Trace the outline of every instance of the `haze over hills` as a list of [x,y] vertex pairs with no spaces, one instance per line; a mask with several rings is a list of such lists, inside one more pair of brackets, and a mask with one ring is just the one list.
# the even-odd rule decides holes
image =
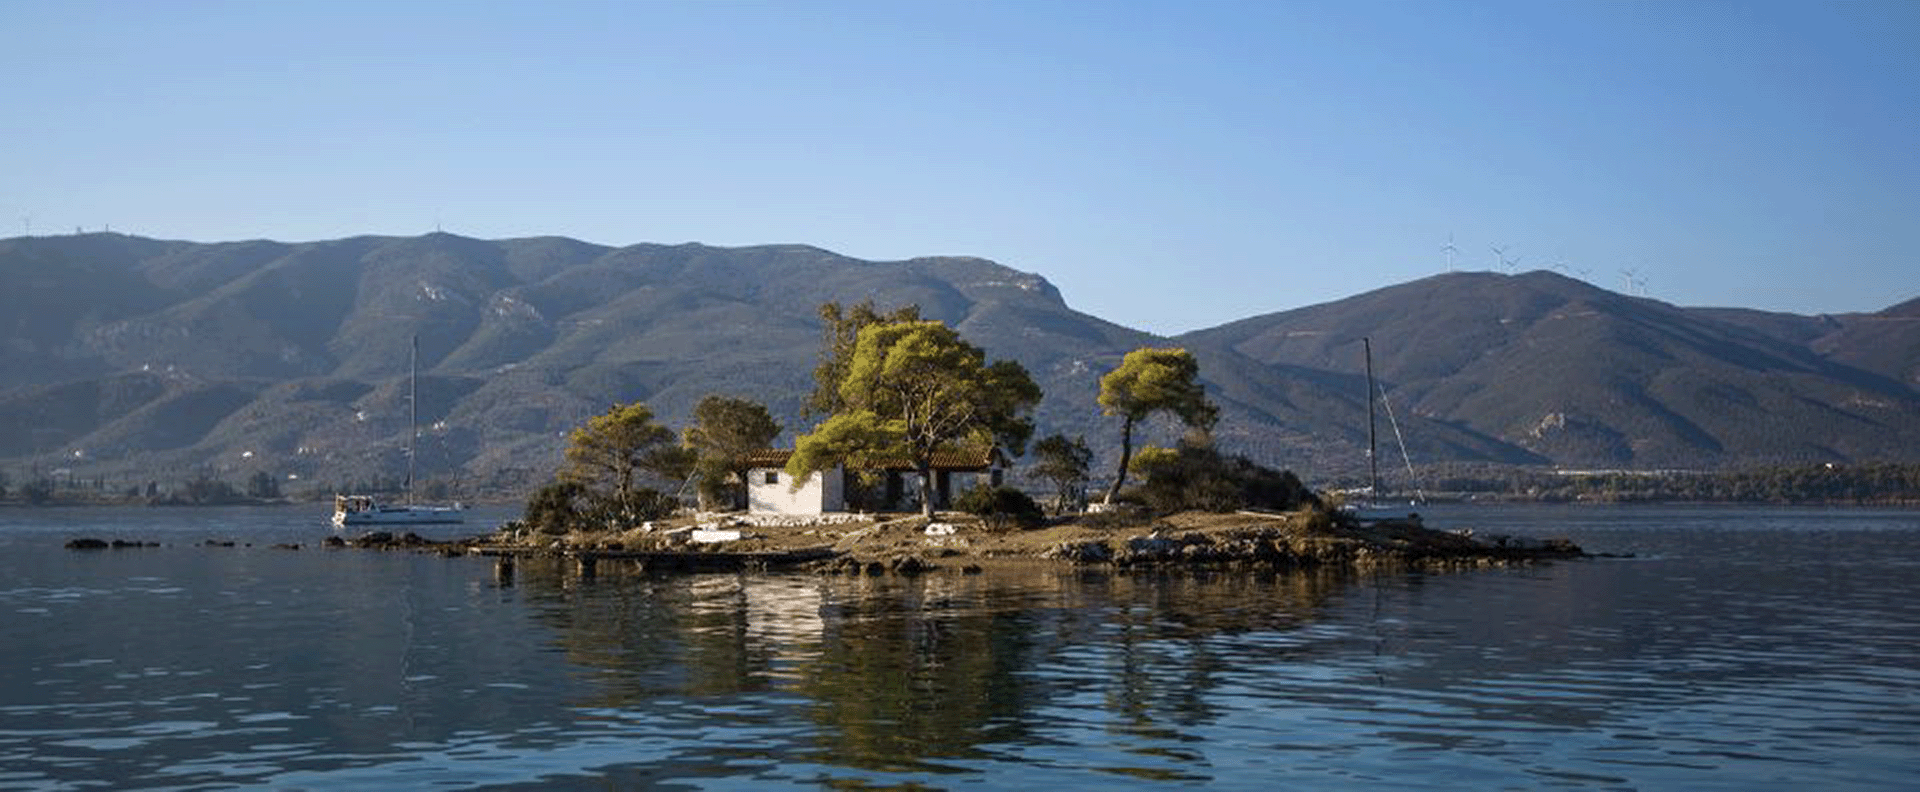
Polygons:
[[[545,478],[557,463],[566,431],[613,402],[643,400],[676,429],[702,395],[720,392],[764,401],[792,432],[809,428],[799,415],[821,340],[817,309],[825,301],[917,304],[996,356],[1021,360],[1047,394],[1038,414],[1042,434],[1062,430],[1110,453],[1118,427],[1093,404],[1098,378],[1137,345],[1178,343],[1194,349],[1222,414],[1221,443],[1314,480],[1363,465],[1367,418],[1359,338],[1372,337],[1377,371],[1416,460],[1650,467],[1920,458],[1920,300],[1871,314],[1807,317],[1730,309],[1689,309],[1617,294],[1552,273],[1443,275],[1163,340],[1071,309],[1046,279],[981,259],[948,257],[872,263],[797,244],[721,249],[694,244],[605,247],[557,237],[485,241],[438,233],[420,237],[200,244],[106,234],[0,239],[0,460],[17,477],[58,466],[117,480],[168,479],[196,469],[234,480],[259,470],[316,484],[345,484],[403,470],[409,338],[420,339],[421,475],[507,489]],[[1170,442],[1175,427],[1159,425],[1149,441]]]

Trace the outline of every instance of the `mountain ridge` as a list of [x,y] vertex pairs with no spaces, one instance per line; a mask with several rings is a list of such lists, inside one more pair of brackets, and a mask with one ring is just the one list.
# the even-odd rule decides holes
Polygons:
[[[819,304],[870,299],[883,308],[912,303],[997,356],[1020,360],[1048,393],[1036,415],[1042,428],[1112,445],[1115,431],[1094,405],[1098,379],[1135,346],[1180,344],[1193,349],[1223,414],[1219,435],[1224,447],[1310,475],[1335,475],[1364,463],[1366,400],[1358,339],[1373,338],[1377,372],[1417,462],[1710,467],[1761,462],[1913,459],[1920,447],[1920,299],[1872,313],[1811,317],[1738,309],[1685,308],[1608,291],[1552,272],[1444,274],[1164,338],[1077,311],[1044,276],[959,255],[872,262],[797,243],[728,248],[688,243],[608,247],[552,235],[488,241],[440,233],[414,237],[362,236],[312,242],[176,242],[110,234],[0,239],[0,316],[0,466],[81,467],[124,478],[157,469],[204,469],[235,477],[259,470],[337,484],[403,469],[408,338],[419,337],[422,474],[510,488],[543,478],[557,462],[565,431],[612,402],[644,400],[676,427],[700,397],[715,392],[763,400],[792,433],[807,429],[800,410],[820,344]],[[1172,442],[1177,426],[1150,425],[1148,442]]]

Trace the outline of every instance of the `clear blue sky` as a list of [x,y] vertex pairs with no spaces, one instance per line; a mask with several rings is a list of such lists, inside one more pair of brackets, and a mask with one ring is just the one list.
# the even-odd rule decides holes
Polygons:
[[445,230],[481,239],[556,234],[597,242],[807,243],[870,260],[941,254],[982,256],[1051,278],[1074,307],[1136,328],[1171,333],[1320,302],[1446,270],[1442,247],[1452,234],[1459,269],[1501,269],[1488,247],[1503,244],[1522,270],[1557,266],[1619,291],[1624,267],[1638,270],[1650,296],[1685,305],[1736,305],[1808,313],[1874,310],[1920,294],[1920,3],[1910,2],[1000,2],[112,2],[0,0],[0,73],[8,76],[0,132],[0,222],[8,235],[101,229],[198,241],[268,238],[291,241]]

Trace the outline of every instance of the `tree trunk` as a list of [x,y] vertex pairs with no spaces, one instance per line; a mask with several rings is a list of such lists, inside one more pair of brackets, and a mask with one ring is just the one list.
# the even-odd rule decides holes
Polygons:
[[917,472],[919,476],[920,486],[922,515],[930,519],[935,516],[935,504],[931,465],[925,462],[917,464]]
[[1118,469],[1115,480],[1107,492],[1104,503],[1111,504],[1120,491],[1124,482],[1131,456],[1131,431],[1134,424],[1133,416],[1124,416],[1123,426],[1122,449]]
[[750,509],[751,473],[751,467],[742,467],[732,470],[731,475],[737,480],[738,488],[730,490],[735,510],[746,511]]
[[630,468],[619,470],[615,496],[618,502],[618,514],[623,523],[620,527],[625,528],[634,524],[636,516],[632,496],[632,483],[633,473]]

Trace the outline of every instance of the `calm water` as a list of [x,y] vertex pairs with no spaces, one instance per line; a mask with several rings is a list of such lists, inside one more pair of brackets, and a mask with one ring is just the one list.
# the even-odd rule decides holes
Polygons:
[[[1638,558],[1447,575],[1122,575],[1064,572],[893,580],[774,575],[601,576],[583,581],[554,567],[526,564],[503,586],[489,560],[314,548],[327,533],[317,509],[0,510],[0,789],[269,788],[1087,788],[1192,786],[1257,789],[1910,789],[1920,769],[1920,512],[1798,509],[1457,507],[1429,513],[1439,523],[1496,532],[1570,536],[1591,550],[1638,554]],[[77,535],[161,540],[168,547],[80,553],[60,546]],[[253,547],[201,547],[205,539],[233,539]]]

